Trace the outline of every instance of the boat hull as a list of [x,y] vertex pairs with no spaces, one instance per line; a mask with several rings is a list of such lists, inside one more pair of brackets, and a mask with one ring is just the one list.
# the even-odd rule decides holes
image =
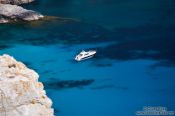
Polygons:
[[93,57],[94,55],[94,54],[80,59],[75,59],[76,61],[80,61],[88,59]]

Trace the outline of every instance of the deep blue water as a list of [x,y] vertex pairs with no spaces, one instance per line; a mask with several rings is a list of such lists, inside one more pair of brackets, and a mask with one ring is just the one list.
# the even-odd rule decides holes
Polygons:
[[[47,94],[53,101],[56,116],[135,116],[135,112],[141,110],[145,106],[159,106],[166,107],[171,111],[175,110],[175,51],[175,0],[87,0],[39,0],[31,4],[23,6],[27,8],[35,10],[47,15],[62,17],[62,19],[49,20],[27,23],[0,24],[0,54],[8,53],[24,63],[29,67],[37,71],[40,75],[40,80],[44,83]],[[72,59],[83,49],[97,49],[97,54],[94,58],[81,62],[76,62]]]

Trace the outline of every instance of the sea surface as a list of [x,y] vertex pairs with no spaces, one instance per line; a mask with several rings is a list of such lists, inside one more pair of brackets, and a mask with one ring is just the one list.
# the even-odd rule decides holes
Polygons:
[[[38,72],[40,76],[39,80],[43,82],[48,96],[52,99],[56,116],[135,116],[137,111],[142,111],[143,107],[151,106],[155,107],[159,106],[166,107],[168,111],[175,111],[175,0],[37,0],[31,4],[23,5],[23,7],[37,11],[48,16],[52,16],[51,19],[27,23],[0,24],[0,54],[9,54],[13,56],[18,60],[23,62],[29,67]],[[90,50],[92,49],[97,50],[97,54],[93,58],[79,62],[74,61],[74,56],[83,50]]]

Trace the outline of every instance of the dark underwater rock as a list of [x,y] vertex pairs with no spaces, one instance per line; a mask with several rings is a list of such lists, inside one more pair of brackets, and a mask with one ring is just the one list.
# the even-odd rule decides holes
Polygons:
[[48,89],[58,89],[58,90],[62,89],[75,88],[81,88],[85,86],[91,85],[95,80],[93,79],[90,79],[86,80],[65,80],[61,81],[47,82],[44,83],[47,90]]

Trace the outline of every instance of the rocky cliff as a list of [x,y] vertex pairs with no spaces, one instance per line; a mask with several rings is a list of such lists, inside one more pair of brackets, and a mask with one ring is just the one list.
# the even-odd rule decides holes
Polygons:
[[29,3],[35,1],[33,0],[0,0],[0,3],[3,4],[11,4],[15,5]]
[[12,57],[8,55],[2,55],[4,56],[0,56],[0,116],[54,116],[52,107],[51,109],[52,102],[46,95],[46,93],[41,82],[38,82],[38,74],[34,71],[26,67],[23,63],[19,62],[18,62]]
[[15,5],[4,4],[0,4],[0,12],[1,16],[12,20],[21,20],[28,21],[37,20],[41,18],[43,18],[43,14],[42,16],[41,14],[31,10],[27,10],[19,6]]
[[0,0],[0,23],[7,23],[11,21],[29,21],[38,20],[44,17],[44,16],[37,12],[30,10],[25,9],[20,6],[14,5],[15,4],[22,4],[31,2],[34,0]]

